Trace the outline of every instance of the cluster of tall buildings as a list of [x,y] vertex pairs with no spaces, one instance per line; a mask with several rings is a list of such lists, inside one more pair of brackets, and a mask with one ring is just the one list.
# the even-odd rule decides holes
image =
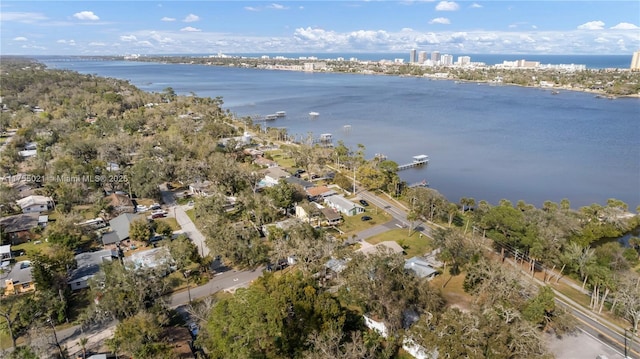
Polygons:
[[[412,49],[410,53],[409,63],[413,64],[417,64],[435,66],[450,66],[454,65],[454,60],[453,55],[447,54],[442,54],[438,51],[434,51],[429,54],[425,51],[419,51]],[[468,56],[459,56],[456,60],[455,64],[460,66],[469,65],[471,62],[471,58]]]

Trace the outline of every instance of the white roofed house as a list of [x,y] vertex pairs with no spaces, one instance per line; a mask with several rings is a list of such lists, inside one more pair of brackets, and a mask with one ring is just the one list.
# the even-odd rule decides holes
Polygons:
[[205,196],[205,197],[210,195],[213,194],[213,183],[210,181],[206,180],[204,181],[197,181],[193,183],[189,184],[189,190],[190,194],[197,196]]
[[347,199],[342,196],[337,195],[333,195],[325,198],[324,200],[326,205],[347,216],[353,216],[365,212],[365,208],[360,205],[353,202]]
[[53,198],[39,195],[31,195],[16,201],[17,205],[21,208],[23,213],[36,213],[45,212],[54,209],[55,204],[54,203]]

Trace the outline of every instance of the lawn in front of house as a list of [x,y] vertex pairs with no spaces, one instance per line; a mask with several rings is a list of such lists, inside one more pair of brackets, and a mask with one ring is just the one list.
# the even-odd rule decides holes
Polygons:
[[[347,216],[343,214],[343,223],[338,226],[341,231],[345,232],[345,236],[351,236],[363,230],[368,229],[377,225],[385,223],[393,219],[390,215],[383,211],[378,209],[373,206],[365,207],[365,212],[354,216]],[[365,221],[361,220],[363,216],[371,217],[371,220]]]
[[419,233],[413,232],[409,237],[409,233],[408,229],[393,229],[367,239],[366,241],[371,244],[376,244],[385,241],[394,241],[404,248],[407,258],[410,258],[414,256],[421,256],[432,250],[431,243],[429,238]]
[[178,223],[176,219],[177,218],[170,217],[166,217],[164,218],[158,218],[154,219],[155,221],[164,222],[169,225],[172,230],[173,231],[177,231],[181,229],[181,227]]
[[295,164],[295,162],[292,158],[285,154],[285,152],[281,150],[274,150],[272,151],[268,151],[268,155],[272,158],[273,161],[277,162],[280,167],[287,168],[293,168]]

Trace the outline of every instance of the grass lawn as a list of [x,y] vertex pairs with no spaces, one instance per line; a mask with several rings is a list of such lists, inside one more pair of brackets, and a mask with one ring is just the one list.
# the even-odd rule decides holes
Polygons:
[[[51,245],[47,242],[44,241],[44,237],[39,239],[17,245],[12,245],[10,250],[18,252],[23,251],[25,254],[21,256],[15,257],[16,262],[22,261],[24,260],[28,260],[31,254],[35,252],[39,251],[45,254],[49,254],[52,250]],[[36,242],[41,242],[37,244]]]
[[269,151],[268,154],[273,160],[273,161],[277,162],[279,166],[286,168],[293,168],[295,164],[294,160],[286,155],[282,150],[275,150],[273,151]]
[[154,221],[164,222],[168,224],[171,227],[172,231],[176,231],[182,229],[175,218],[158,218]]
[[430,283],[432,287],[440,290],[448,306],[463,309],[469,309],[474,299],[473,297],[464,291],[463,284],[466,272],[462,272],[457,275],[452,277],[448,272],[437,275]]
[[431,250],[430,240],[425,236],[420,237],[420,234],[414,232],[410,237],[408,234],[408,229],[394,229],[370,238],[366,241],[372,244],[376,244],[385,241],[394,241],[404,248],[408,258],[415,256],[419,256],[423,255]]
[[[372,206],[366,208],[365,213],[352,216],[343,216],[344,222],[337,227],[342,231],[345,232],[345,236],[350,236],[359,232],[377,225],[385,223],[391,220],[392,218],[389,214]],[[368,221],[363,221],[360,219],[364,216],[370,216],[372,219]]]
[[191,220],[191,221],[195,223],[195,209],[191,208],[193,209],[186,210],[185,212]]

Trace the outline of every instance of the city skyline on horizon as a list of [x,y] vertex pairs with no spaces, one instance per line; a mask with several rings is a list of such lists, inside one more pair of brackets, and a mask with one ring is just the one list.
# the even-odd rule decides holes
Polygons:
[[68,1],[7,1],[0,3],[1,53],[7,55],[84,55],[242,53],[407,53],[412,49],[454,54],[605,55],[630,55],[640,49],[640,19],[632,14],[640,14],[640,1],[600,1],[590,2],[560,1],[548,2],[526,1],[424,1],[412,0],[375,2],[365,1],[283,1],[276,3],[261,1],[246,2],[228,1],[98,1],[90,2]]

